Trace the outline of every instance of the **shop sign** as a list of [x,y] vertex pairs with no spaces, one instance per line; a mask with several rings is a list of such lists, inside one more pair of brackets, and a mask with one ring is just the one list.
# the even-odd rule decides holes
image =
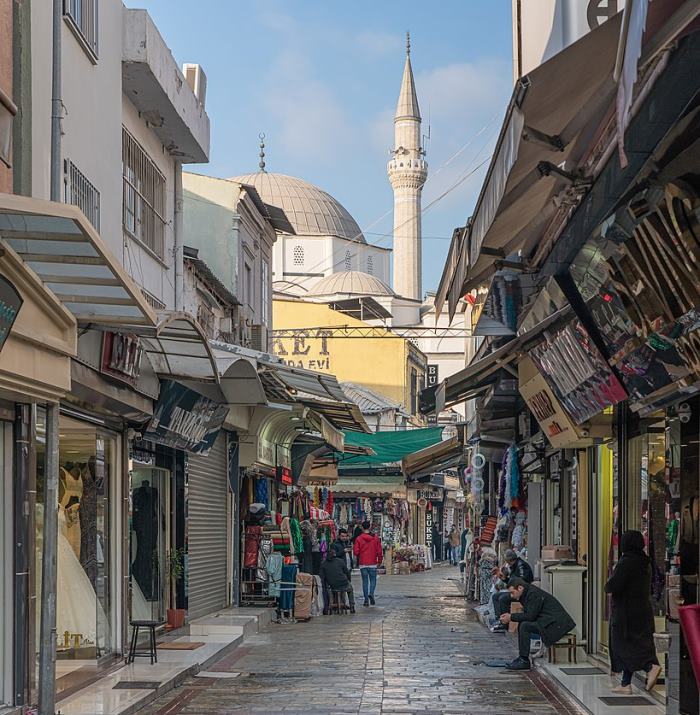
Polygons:
[[433,514],[432,510],[428,510],[425,514],[425,542],[428,547],[432,546],[432,532],[433,518]]
[[556,448],[564,448],[579,440],[581,436],[573,423],[566,414],[544,378],[541,374],[536,373],[532,378],[519,385],[519,390],[529,409],[535,417],[543,432],[547,437],[551,445]]
[[307,329],[287,330],[273,333],[272,353],[282,358],[283,362],[289,365],[322,372],[331,372],[332,358],[330,347],[331,343],[330,339],[333,335],[333,330],[321,328],[317,329]]
[[289,467],[283,466],[276,466],[276,477],[282,484],[291,486],[293,483],[293,478],[292,471]]
[[575,424],[579,425],[587,421],[607,408],[625,399],[627,395],[623,387],[591,340],[589,335],[579,320],[574,320],[559,331],[551,335],[547,335],[545,341],[530,351],[530,355],[558,400]]
[[228,406],[217,403],[174,381],[164,381],[161,385],[161,392],[152,417],[143,438],[160,444],[198,454],[206,455],[212,447],[228,413]]
[[136,335],[106,331],[103,334],[101,368],[102,373],[130,384],[134,385],[140,374],[140,369],[143,350],[140,340]]
[[13,284],[3,276],[0,276],[0,351],[1,351],[10,333],[20,309],[23,303],[23,299]]
[[426,372],[426,387],[432,387],[437,385],[439,380],[439,366],[436,364],[428,364]]
[[414,493],[415,493],[415,497],[412,497],[411,501],[416,501],[422,498],[431,501],[442,501],[442,489],[416,489]]

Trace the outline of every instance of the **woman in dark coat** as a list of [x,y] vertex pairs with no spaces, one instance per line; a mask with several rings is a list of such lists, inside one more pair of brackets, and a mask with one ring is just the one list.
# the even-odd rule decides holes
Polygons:
[[652,690],[661,670],[656,654],[653,637],[654,629],[654,620],[650,597],[652,572],[650,560],[645,552],[643,535],[638,531],[626,531],[622,536],[620,544],[622,555],[605,587],[605,591],[612,595],[612,610],[610,624],[610,643],[613,668],[622,667],[622,682],[612,692],[631,693],[631,683],[634,672],[643,670],[647,673],[646,690]]

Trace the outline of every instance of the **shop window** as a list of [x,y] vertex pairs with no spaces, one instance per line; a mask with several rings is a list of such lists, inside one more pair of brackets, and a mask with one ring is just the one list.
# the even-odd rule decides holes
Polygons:
[[[113,627],[113,607],[118,586],[115,576],[111,537],[116,524],[111,514],[117,505],[111,490],[116,487],[117,469],[117,444],[115,435],[90,424],[61,415],[59,423],[59,467],[56,628],[57,632],[57,662],[72,662],[77,660],[96,663],[115,650],[117,642]],[[37,663],[39,650],[44,498],[45,468],[45,413],[39,409],[37,423],[36,567],[37,579],[36,619]],[[70,684],[60,672],[73,670],[58,665],[57,693],[74,684],[82,669],[72,672]]]

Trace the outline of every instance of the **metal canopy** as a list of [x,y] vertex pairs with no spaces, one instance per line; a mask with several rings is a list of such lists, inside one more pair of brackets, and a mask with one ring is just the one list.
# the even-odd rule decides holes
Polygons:
[[457,435],[436,444],[405,456],[401,462],[402,470],[406,477],[414,479],[455,466],[459,463],[463,456],[464,445]]
[[174,312],[161,312],[158,323],[154,328],[135,329],[143,344],[155,371],[158,375],[190,380],[219,383],[220,378],[216,362],[207,338],[202,329],[193,317],[186,313]]
[[7,194],[0,194],[0,235],[4,245],[17,253],[74,316],[80,324],[96,323],[114,326],[137,325],[154,327],[157,323],[157,316],[148,304],[139,289],[107,247],[83,213],[76,206]]

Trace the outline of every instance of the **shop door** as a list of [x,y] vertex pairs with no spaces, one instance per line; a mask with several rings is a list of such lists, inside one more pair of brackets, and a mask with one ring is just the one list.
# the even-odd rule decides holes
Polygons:
[[227,569],[228,524],[227,516],[228,482],[227,435],[222,431],[207,456],[189,455],[187,475],[188,483],[187,561],[188,569],[188,615],[190,620],[228,606]]
[[0,614],[0,704],[11,704],[13,700],[12,675],[12,658],[11,653],[14,609],[13,604],[13,593],[11,576],[13,561],[13,531],[14,525],[13,512],[12,467],[12,425],[0,421],[0,601],[4,605]]

